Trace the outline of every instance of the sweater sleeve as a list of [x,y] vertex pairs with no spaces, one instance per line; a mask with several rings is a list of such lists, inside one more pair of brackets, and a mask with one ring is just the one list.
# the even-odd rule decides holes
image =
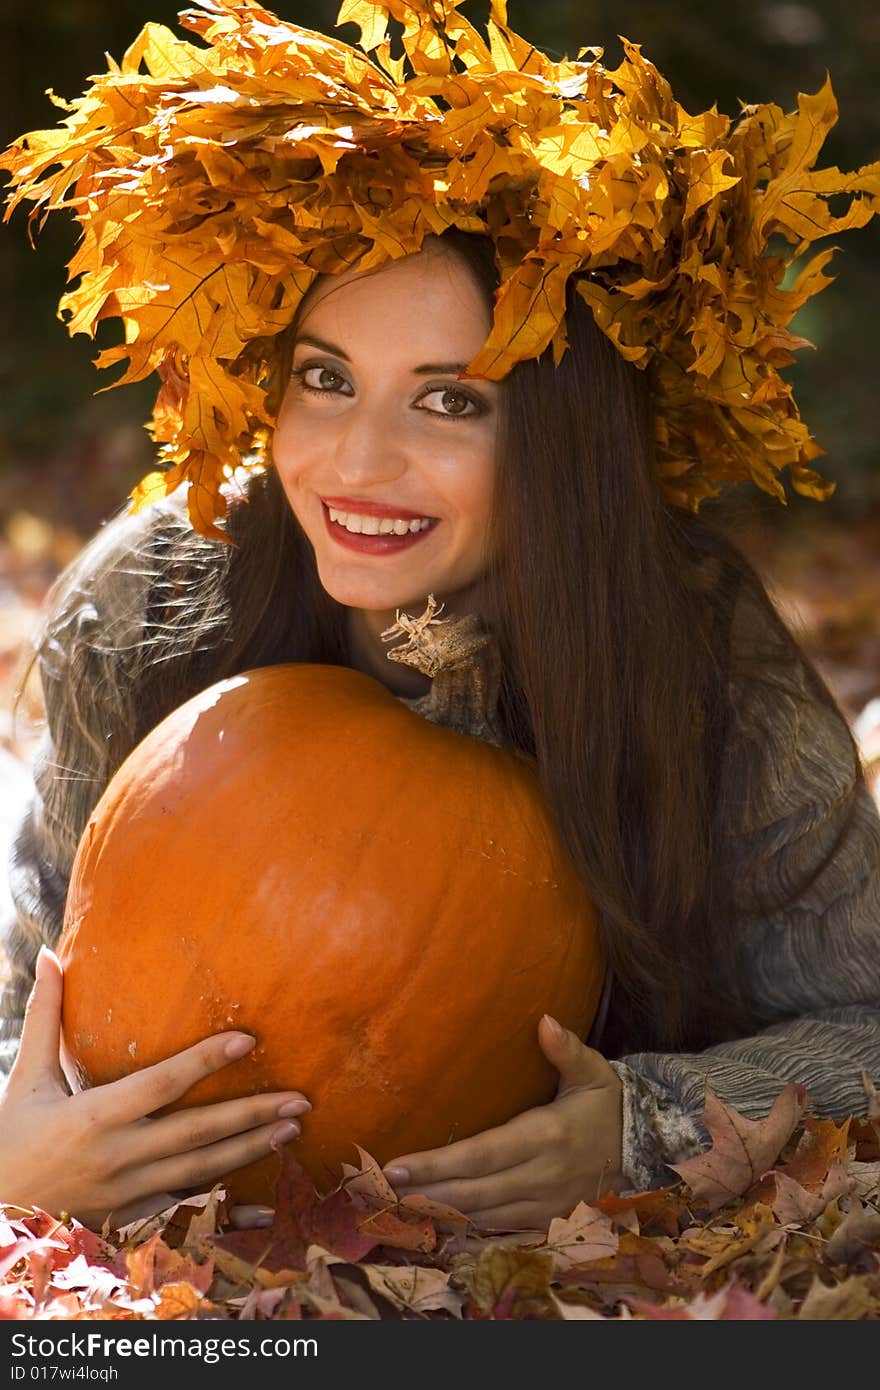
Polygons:
[[723,1041],[697,1053],[635,1053],[613,1061],[624,1088],[624,1174],[631,1187],[642,1190],[676,1180],[667,1165],[693,1155],[709,1145],[701,1120],[707,1085],[723,1101],[750,1118],[762,1117],[787,1081],[805,1085],[814,1114],[838,1118],[866,1112],[867,1098],[863,1074],[880,1081],[880,814],[858,773],[857,755],[843,714],[819,702],[802,665],[783,682],[731,678],[734,721],[720,787],[726,829],[719,851],[731,895],[733,919],[729,926],[756,1027],[751,1036]]
[[11,843],[8,867],[12,911],[0,925],[5,968],[0,1004],[0,1075],[7,1074],[17,1053],[26,1002],[32,986],[37,952],[43,943],[54,946],[60,934],[69,878],[79,838],[118,758],[113,743],[117,709],[127,656],[140,640],[146,594],[146,574],[130,561],[145,528],[144,518],[123,513],[106,524],[61,575],[50,593],[35,643],[45,710],[45,725],[33,761],[33,789]]

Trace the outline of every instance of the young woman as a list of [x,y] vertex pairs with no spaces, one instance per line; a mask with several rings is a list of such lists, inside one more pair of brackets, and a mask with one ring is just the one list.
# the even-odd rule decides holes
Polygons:
[[[671,1179],[667,1165],[700,1150],[705,1086],[750,1117],[763,1114],[789,1079],[807,1086],[816,1114],[840,1116],[865,1110],[863,1075],[880,1076],[880,824],[844,717],[739,551],[711,522],[662,504],[651,476],[651,404],[642,374],[621,359],[574,294],[566,311],[570,349],[558,367],[548,357],[519,364],[502,383],[458,379],[457,372],[486,338],[495,276],[490,242],[455,231],[388,267],[317,280],[290,333],[271,470],[255,475],[227,521],[236,549],[194,534],[177,499],[107,524],[55,586],[38,652],[49,720],[32,802],[14,848],[11,883],[18,913],[5,938],[12,973],[2,1003],[8,1085],[1,1103],[0,1197],[70,1212],[93,1224],[150,1209],[295,1136],[309,1100],[293,1089],[158,1117],[153,1113],[203,1074],[243,1054],[251,1039],[226,1033],[113,1084],[71,1096],[58,1062],[61,969],[44,951],[18,1045],[38,948],[57,940],[72,857],[89,812],[123,756],[166,712],[216,679],[258,665],[289,660],[335,662],[367,671],[403,699],[424,694],[430,678],[388,660],[382,634],[398,609],[421,610],[432,592],[453,616],[477,613],[497,642],[503,676],[494,717],[502,742],[535,756],[556,823],[578,872],[601,909],[613,983],[589,1044],[542,1021],[537,1040],[561,1074],[557,1099],[494,1131],[396,1161],[400,1192],[416,1188],[457,1206],[487,1228],[536,1227],[607,1186],[648,1187]],[[390,549],[367,518],[385,514],[428,523],[416,543]],[[266,1220],[265,1212],[240,1209],[238,1223]]]

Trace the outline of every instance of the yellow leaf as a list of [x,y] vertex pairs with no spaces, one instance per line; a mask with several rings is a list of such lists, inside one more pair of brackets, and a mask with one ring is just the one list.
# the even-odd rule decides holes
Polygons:
[[360,30],[360,45],[367,53],[384,42],[387,32],[388,16],[383,6],[372,3],[368,0],[343,0],[336,18],[337,26],[350,21],[355,23]]
[[497,380],[502,378],[519,359],[537,357],[549,344],[564,313],[566,281],[576,259],[570,256],[564,259],[544,260],[534,257],[527,259],[500,288],[497,294],[492,332],[481,350],[468,365],[466,376]]
[[730,157],[726,150],[719,150],[708,153],[698,149],[690,155],[687,162],[690,179],[684,215],[686,223],[701,208],[721,193],[739,183],[741,176],[724,174],[722,167]]
[[150,22],[143,26],[142,30],[126,51],[121,64],[122,75],[137,73],[142,61],[152,77],[178,79],[184,76],[190,76],[203,71],[210,61],[210,53],[206,50],[203,58],[198,57],[198,51],[191,45],[176,38],[172,31],[162,24]]

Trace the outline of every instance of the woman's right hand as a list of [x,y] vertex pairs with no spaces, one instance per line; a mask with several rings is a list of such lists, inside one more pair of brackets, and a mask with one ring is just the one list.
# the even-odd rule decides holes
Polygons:
[[197,1080],[246,1055],[256,1043],[250,1035],[234,1032],[221,1033],[115,1082],[69,1094],[60,1060],[63,971],[55,954],[43,947],[37,961],[34,987],[28,1001],[19,1050],[0,1100],[0,1204],[40,1207],[57,1217],[64,1211],[97,1232],[109,1216],[114,1229],[172,1204],[175,1194],[205,1190],[224,1173],[259,1158],[298,1135],[300,1127],[292,1117],[312,1108],[301,1092],[268,1093],[184,1109],[160,1117],[153,1114],[184,1094]]

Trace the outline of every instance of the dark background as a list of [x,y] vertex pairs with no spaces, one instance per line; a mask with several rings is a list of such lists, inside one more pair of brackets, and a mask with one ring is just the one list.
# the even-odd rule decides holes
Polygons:
[[[772,100],[791,111],[800,91],[816,91],[829,71],[841,109],[841,119],[827,140],[819,162],[849,168],[880,159],[880,0],[738,0],[734,3],[591,0],[509,0],[510,25],[556,57],[585,45],[603,45],[607,66],[616,66],[621,56],[618,32],[641,44],[689,111],[712,105],[735,117],[741,102]],[[102,324],[96,342],[81,334],[71,340],[55,313],[65,285],[65,264],[75,248],[75,224],[66,214],[52,214],[31,250],[24,204],[0,231],[0,522],[34,486],[45,510],[60,512],[77,531],[88,532],[152,464],[151,443],[143,428],[156,390],[155,379],[96,395],[114,376],[92,367],[99,348],[121,340],[119,323]],[[880,504],[880,447],[875,421],[880,364],[874,332],[880,306],[880,217],[865,229],[845,234],[832,268],[838,280],[803,309],[794,328],[817,344],[818,353],[805,352],[790,372],[803,415],[827,455],[817,466],[839,485],[826,510],[838,517],[857,518]],[[174,27],[180,5],[163,0],[45,0],[31,5],[2,0],[9,9],[0,38],[0,140],[4,146],[27,130],[51,126],[64,117],[45,95],[47,87],[69,99],[81,94],[90,75],[106,69],[105,52],[118,59],[148,19]],[[325,32],[335,31],[336,0],[286,0],[275,8],[279,16]],[[761,514],[787,513],[745,484]],[[465,4],[469,18],[481,22],[488,4]],[[817,508],[790,491],[792,513]],[[358,37],[353,24],[335,32],[350,43]]]

